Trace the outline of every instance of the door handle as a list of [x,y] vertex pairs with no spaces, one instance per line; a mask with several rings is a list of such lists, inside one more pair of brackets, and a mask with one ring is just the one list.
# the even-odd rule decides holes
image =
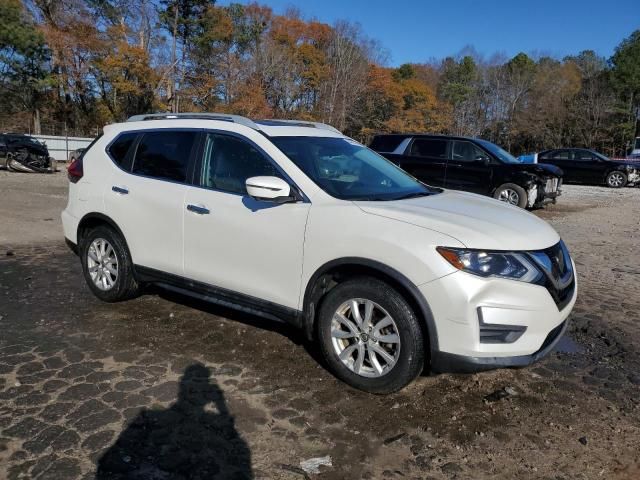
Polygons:
[[203,205],[189,204],[188,204],[186,208],[190,211],[200,215],[210,214],[210,210],[204,206]]
[[128,194],[129,192],[129,190],[127,188],[113,185],[115,186],[112,186],[112,191],[119,194],[124,195]]

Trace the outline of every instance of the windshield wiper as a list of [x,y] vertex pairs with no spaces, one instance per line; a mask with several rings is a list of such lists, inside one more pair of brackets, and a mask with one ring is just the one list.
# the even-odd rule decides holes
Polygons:
[[365,197],[367,196],[363,197],[358,197],[348,198],[348,200],[353,201],[385,201],[396,200],[394,199],[387,198],[385,197],[377,197],[373,196]]
[[413,192],[393,199],[394,200],[401,200],[420,197],[427,196],[429,196],[433,194],[432,192]]
[[354,201],[393,201],[432,195],[437,192],[411,192],[413,193],[406,194],[399,197],[391,197],[383,196],[385,197],[375,196],[366,196],[349,198],[349,200]]

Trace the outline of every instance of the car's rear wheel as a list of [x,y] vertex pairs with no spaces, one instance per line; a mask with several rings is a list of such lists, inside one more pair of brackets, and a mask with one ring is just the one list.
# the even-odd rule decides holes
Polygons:
[[525,190],[518,185],[510,183],[506,183],[497,188],[494,194],[494,198],[509,204],[517,206],[521,208],[525,208],[527,204],[527,195]]
[[623,172],[617,171],[613,171],[608,174],[606,178],[606,183],[608,187],[615,188],[619,188],[624,187],[627,183],[627,176]]
[[105,302],[115,302],[129,299],[134,297],[139,293],[140,287],[135,277],[130,254],[123,238],[112,229],[106,226],[99,226],[89,231],[82,240],[80,255],[85,279],[93,294]]
[[394,392],[404,387],[422,372],[424,361],[424,346],[422,330],[415,314],[405,299],[388,284],[373,278],[361,277],[343,282],[332,289],[323,300],[318,313],[318,335],[323,355],[329,367],[337,377],[354,387],[372,393],[382,394]]

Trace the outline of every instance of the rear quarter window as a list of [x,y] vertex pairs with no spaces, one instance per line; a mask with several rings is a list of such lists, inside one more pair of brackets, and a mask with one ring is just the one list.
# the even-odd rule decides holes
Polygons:
[[116,164],[122,168],[124,168],[124,163],[128,153],[132,146],[137,136],[137,133],[126,133],[117,137],[117,138],[107,149],[108,154]]

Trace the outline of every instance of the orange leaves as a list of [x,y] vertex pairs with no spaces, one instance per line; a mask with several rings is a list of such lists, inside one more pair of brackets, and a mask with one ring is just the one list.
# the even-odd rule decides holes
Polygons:
[[234,31],[232,19],[226,9],[212,5],[208,7],[202,20],[203,32],[198,39],[198,42],[206,43],[223,42],[227,42],[228,43],[232,41]]
[[288,45],[292,47],[304,44],[309,44],[314,45],[319,48],[325,47],[331,38],[332,32],[332,28],[327,24],[315,21],[305,21],[293,14],[289,14],[284,16],[277,16],[273,17],[269,34],[272,39],[280,43]]
[[233,113],[247,116],[251,118],[268,118],[273,117],[273,112],[266,100],[265,92],[260,82],[254,79],[240,86],[237,96],[233,102],[229,105],[228,109],[229,113]]
[[386,68],[371,64],[368,79],[365,100],[368,104],[369,120],[369,125],[365,125],[365,132],[371,131],[398,132],[413,132],[436,131],[444,129],[450,120],[448,109],[436,97],[434,90],[428,83],[412,74],[409,78],[403,78],[404,74],[399,76],[396,69]]

